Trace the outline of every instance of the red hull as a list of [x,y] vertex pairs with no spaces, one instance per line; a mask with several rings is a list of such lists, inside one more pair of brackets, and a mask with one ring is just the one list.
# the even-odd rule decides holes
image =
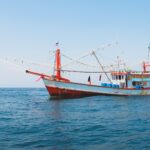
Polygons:
[[73,90],[63,89],[55,87],[48,87],[46,86],[47,89],[51,97],[64,98],[71,98],[84,97],[91,96],[100,95],[97,93],[89,92],[77,91]]

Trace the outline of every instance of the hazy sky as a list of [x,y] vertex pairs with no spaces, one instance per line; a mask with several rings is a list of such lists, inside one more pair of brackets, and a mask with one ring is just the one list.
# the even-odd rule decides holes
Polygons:
[[[77,57],[92,49],[113,41],[118,41],[119,45],[105,52],[110,59],[112,54],[119,55],[118,52],[122,52],[126,60],[131,64],[135,63],[139,64],[141,60],[147,58],[147,48],[150,41],[150,0],[75,0],[0,0],[0,57],[12,57],[37,61],[48,61],[50,51],[54,50],[56,41],[60,41],[60,47],[64,53],[72,57]],[[36,77],[32,77],[17,69],[13,66],[8,64],[0,63],[0,87],[28,87],[42,86],[42,82],[35,82]]]

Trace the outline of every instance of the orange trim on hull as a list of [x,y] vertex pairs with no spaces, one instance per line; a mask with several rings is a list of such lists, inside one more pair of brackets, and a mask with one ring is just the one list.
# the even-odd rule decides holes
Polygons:
[[50,95],[50,96],[55,97],[66,98],[70,98],[75,97],[73,98],[81,97],[94,96],[99,95],[101,94],[89,92],[77,91],[73,90],[63,89],[55,87],[48,87],[46,86],[47,89]]
[[[115,94],[103,93],[90,92],[80,91],[72,90],[60,88],[54,87],[50,87],[46,86],[47,89],[51,97],[60,98],[78,98],[92,96],[103,95],[116,96],[120,96],[120,95],[113,93]],[[121,95],[124,96],[130,96],[128,95]]]

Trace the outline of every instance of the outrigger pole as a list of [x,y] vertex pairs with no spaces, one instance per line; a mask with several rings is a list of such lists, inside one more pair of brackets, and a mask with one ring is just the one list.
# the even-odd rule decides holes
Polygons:
[[105,71],[102,64],[101,63],[98,58],[94,51],[93,50],[92,54],[96,59],[99,64],[100,67],[105,74],[107,78],[110,82],[111,83],[113,82],[111,80]]
[[96,73],[94,74],[99,73],[110,73],[110,71],[104,71],[106,72],[100,71],[88,71],[74,70],[66,70],[62,69],[59,71],[63,72],[67,72],[80,73]]

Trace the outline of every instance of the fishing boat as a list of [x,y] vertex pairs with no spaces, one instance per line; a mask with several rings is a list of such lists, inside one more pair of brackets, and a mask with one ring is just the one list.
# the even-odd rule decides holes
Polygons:
[[[74,82],[67,78],[63,77],[62,76],[61,72],[66,70],[62,70],[61,65],[61,57],[60,48],[57,48],[55,52],[55,71],[54,75],[49,75],[42,73],[35,72],[30,70],[26,70],[26,73],[39,76],[43,81],[49,93],[51,98],[73,98],[91,96],[100,95],[104,95],[125,96],[131,96],[150,95],[150,73],[147,69],[150,65],[149,63],[143,62],[143,67],[142,71],[122,70],[117,70],[119,71],[114,70],[110,71],[106,71],[96,55],[95,51],[90,52],[96,59],[102,71],[106,76],[108,80],[108,82],[102,82],[102,80],[100,85],[91,84],[90,80],[90,76],[87,83],[84,83]],[[73,71],[76,72],[78,71]]]

